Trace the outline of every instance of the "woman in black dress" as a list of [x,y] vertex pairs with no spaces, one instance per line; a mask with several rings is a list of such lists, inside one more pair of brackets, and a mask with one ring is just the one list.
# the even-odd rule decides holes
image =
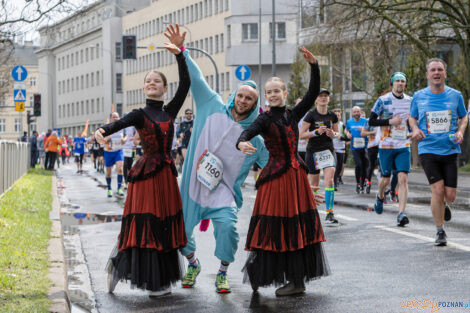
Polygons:
[[320,77],[318,65],[313,55],[307,49],[302,48],[304,57],[311,65],[311,79],[307,93],[302,100],[292,109],[286,109],[285,100],[287,93],[284,82],[275,76],[267,81],[265,87],[265,96],[270,105],[270,111],[262,114],[238,137],[237,146],[244,153],[250,154],[257,150],[249,143],[250,139],[259,134],[263,137],[270,155],[268,163],[263,169],[256,183],[258,191],[249,227],[245,249],[251,251],[244,268],[245,276],[244,281],[249,280],[254,290],[261,286],[285,284],[276,291],[276,295],[283,296],[301,293],[305,291],[305,282],[328,275],[329,271],[321,243],[325,240],[313,193],[307,178],[306,167],[297,152],[298,138],[298,123],[313,104],[319,92]]
[[118,121],[103,126],[95,132],[97,140],[103,143],[104,137],[130,126],[134,126],[137,130],[145,153],[136,163],[129,172],[129,184],[117,247],[108,262],[108,288],[111,293],[119,280],[131,280],[131,286],[148,290],[151,297],[170,292],[170,286],[182,278],[183,272],[177,250],[187,244],[182,213],[182,204],[176,177],[177,173],[171,154],[171,149],[174,132],[174,121],[184,101],[190,86],[190,80],[185,58],[178,47],[165,43],[167,49],[177,57],[180,83],[174,98],[164,106],[163,97],[167,89],[166,77],[158,71],[151,71],[145,77],[143,90],[146,95],[146,107],[134,110]]

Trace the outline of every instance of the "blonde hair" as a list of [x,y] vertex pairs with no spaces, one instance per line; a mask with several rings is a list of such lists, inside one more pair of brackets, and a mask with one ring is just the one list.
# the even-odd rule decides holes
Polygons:
[[281,78],[277,77],[273,77],[269,78],[266,82],[265,85],[265,87],[267,83],[272,82],[277,82],[281,84],[281,89],[284,91],[286,91],[286,87],[285,83]]

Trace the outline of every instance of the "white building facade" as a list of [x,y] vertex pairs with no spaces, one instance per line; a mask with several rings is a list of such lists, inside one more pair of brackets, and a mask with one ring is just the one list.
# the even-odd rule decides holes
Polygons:
[[83,132],[86,122],[90,123],[87,130],[93,131],[101,125],[105,124],[112,110],[122,113],[123,96],[122,91],[122,63],[121,56],[122,16],[142,6],[148,5],[150,1],[109,1],[100,0],[69,17],[51,26],[40,28],[40,47],[37,52],[39,67],[39,91],[42,96],[42,114],[38,127],[41,132],[53,128],[60,129],[61,133],[75,136]]

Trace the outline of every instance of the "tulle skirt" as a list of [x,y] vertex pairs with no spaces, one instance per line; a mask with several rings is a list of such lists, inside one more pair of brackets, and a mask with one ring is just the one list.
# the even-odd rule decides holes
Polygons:
[[264,183],[259,187],[249,228],[245,250],[251,251],[243,269],[244,274],[244,282],[250,281],[252,285],[260,286],[279,285],[289,282],[294,282],[298,287],[307,281],[319,278],[329,274],[329,266],[321,244],[325,239],[313,195],[304,170],[291,168],[287,172],[278,177]]
[[125,204],[120,233],[117,246],[112,253],[107,268],[108,272],[112,272],[121,280],[129,280],[133,287],[155,291],[165,289],[171,284],[181,279],[184,272],[178,250],[187,244],[182,213],[182,204],[176,178],[172,173],[170,166],[166,166],[153,177],[143,180],[129,183],[127,198]]

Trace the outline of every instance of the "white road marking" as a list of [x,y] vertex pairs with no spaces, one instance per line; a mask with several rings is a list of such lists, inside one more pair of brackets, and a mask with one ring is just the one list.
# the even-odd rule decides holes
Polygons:
[[[391,232],[392,232],[410,237],[416,238],[425,241],[434,243],[435,239],[430,237],[423,236],[421,235],[408,232],[402,230],[389,227],[382,225],[378,225],[373,227],[380,229],[382,229]],[[453,247],[467,252],[470,252],[470,247],[460,244],[451,242],[447,242],[447,246]]]

